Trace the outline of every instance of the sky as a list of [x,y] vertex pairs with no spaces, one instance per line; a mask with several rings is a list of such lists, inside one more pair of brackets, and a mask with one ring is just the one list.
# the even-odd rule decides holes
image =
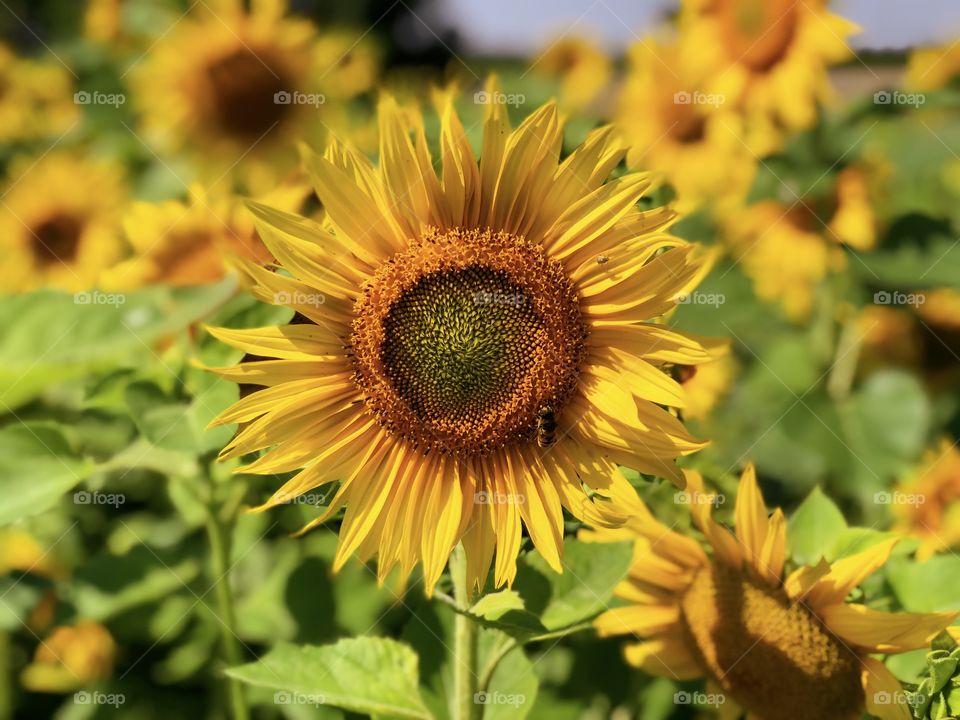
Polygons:
[[[488,54],[532,53],[563,33],[588,36],[599,42],[610,52],[620,52],[639,36],[655,27],[659,18],[677,4],[668,0],[438,0],[435,21],[458,30],[469,52]],[[835,0],[831,5],[835,12],[858,23],[863,31],[851,41],[855,48],[884,49],[900,49],[920,45],[941,43],[960,37],[960,0]]]

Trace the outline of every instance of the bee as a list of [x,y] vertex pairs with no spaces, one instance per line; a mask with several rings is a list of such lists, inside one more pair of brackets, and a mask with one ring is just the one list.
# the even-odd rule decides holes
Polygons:
[[610,258],[606,255],[601,255],[596,256],[596,260],[597,264],[604,264],[608,262]]
[[537,438],[537,443],[539,447],[546,448],[550,447],[556,442],[556,432],[557,426],[554,411],[550,406],[544,406],[538,411],[536,424]]

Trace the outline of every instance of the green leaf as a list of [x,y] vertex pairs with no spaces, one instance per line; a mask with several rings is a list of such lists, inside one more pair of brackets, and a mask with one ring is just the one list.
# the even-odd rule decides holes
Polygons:
[[[483,706],[482,720],[524,720],[532,709],[536,698],[539,682],[532,663],[520,648],[514,648],[500,658],[486,688],[481,689],[475,696],[475,702]],[[483,668],[497,656],[509,637],[500,632],[485,630],[480,635],[478,646],[478,667]]]
[[842,531],[846,529],[847,525],[842,513],[832,500],[824,494],[820,488],[815,487],[795,512],[788,523],[788,540],[791,557],[797,562],[804,565],[815,565],[821,557],[826,556],[828,551]]
[[63,494],[70,490],[93,472],[95,466],[92,461],[78,457],[69,447],[62,433],[50,426],[20,424],[0,428],[0,526],[47,511],[58,502]]
[[912,612],[938,612],[951,611],[960,609],[960,558],[955,555],[940,555],[921,563],[902,557],[891,558],[886,567],[887,578],[895,594],[905,610]]
[[387,638],[360,637],[343,639],[333,645],[315,646],[298,646],[286,643],[279,644],[256,662],[226,670],[229,676],[252,685],[269,687],[292,697],[298,696],[316,699],[318,704],[331,705],[359,713],[428,720],[432,717],[423,704],[418,687],[418,658],[409,646]]

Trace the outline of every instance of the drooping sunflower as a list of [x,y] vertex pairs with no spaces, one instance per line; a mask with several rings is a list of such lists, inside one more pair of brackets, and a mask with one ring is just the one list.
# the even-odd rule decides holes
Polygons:
[[722,94],[748,118],[747,142],[756,153],[765,155],[778,149],[785,132],[802,130],[812,126],[817,117],[819,104],[831,96],[827,72],[828,66],[853,57],[845,38],[859,30],[855,24],[828,11],[826,0],[683,0],[680,40],[684,52],[712,75],[711,92]]
[[604,612],[595,622],[602,636],[633,635],[639,640],[624,648],[627,662],[651,674],[682,680],[706,678],[730,700],[724,711],[737,718],[734,701],[751,720],[855,720],[865,709],[883,720],[909,720],[909,709],[899,681],[873,654],[895,654],[924,647],[957,617],[957,613],[885,613],[845,599],[861,582],[884,565],[897,540],[882,541],[861,552],[830,564],[824,559],[815,567],[800,567],[786,576],[786,519],[779,507],[769,516],[751,465],[741,477],[735,505],[735,535],[710,517],[717,495],[706,492],[700,475],[687,472],[686,503],[712,554],[698,540],[660,524],[639,499],[623,529],[599,531],[599,540],[636,539],[633,567],[615,594],[630,604]]
[[684,212],[710,202],[720,213],[741,207],[756,173],[756,161],[742,137],[744,132],[742,119],[733,111],[732,99],[709,90],[707,73],[697,68],[679,46],[660,44],[648,39],[631,47],[628,57],[628,68],[623,88],[618,98],[615,120],[631,146],[627,159],[632,168],[646,167],[662,172],[676,190],[678,210]]
[[0,141],[9,143],[32,140],[63,134],[79,121],[80,110],[73,100],[72,79],[67,68],[55,61],[47,61],[21,57],[5,44],[0,43],[0,85],[3,91],[3,100],[0,104]]
[[122,169],[111,161],[65,152],[54,151],[37,160],[31,157],[21,157],[12,162],[4,183],[3,202],[0,206],[0,247],[4,252],[4,260],[0,267],[0,292],[21,292],[43,285],[75,290],[87,289],[95,285],[102,270],[116,262],[122,254],[120,220],[127,194]]
[[294,309],[310,323],[245,330],[213,329],[213,335],[246,352],[271,359],[216,370],[229,380],[267,386],[222,413],[214,423],[245,423],[221,456],[229,458],[274,448],[242,469],[248,473],[300,471],[259,508],[264,510],[323,484],[342,481],[327,510],[304,529],[317,526],[346,506],[334,566],[338,569],[355,551],[363,560],[376,555],[381,579],[398,564],[404,577],[422,559],[428,594],[458,541],[466,548],[470,583],[482,587],[492,562],[497,586],[513,581],[523,526],[546,560],[561,571],[562,510],[598,523],[620,498],[634,492],[616,466],[621,464],[683,483],[673,459],[703,447],[665,407],[684,403],[681,388],[660,366],[705,362],[710,356],[698,341],[646,321],[661,315],[706,272],[709,259],[699,248],[662,232],[676,217],[666,206],[640,211],[636,202],[652,186],[650,175],[633,173],[604,182],[626,152],[610,128],[597,130],[565,160],[560,159],[562,129],[554,103],[542,106],[512,132],[503,104],[487,104],[479,164],[448,94],[439,109],[442,170],[435,172],[422,123],[384,96],[379,106],[380,167],[335,140],[322,157],[305,150],[305,163],[332,229],[254,203],[259,233],[288,276],[240,261],[258,298]]
[[296,166],[296,150],[290,138],[308,138],[307,132],[324,130],[319,117],[329,111],[321,82],[322,78],[337,78],[337,67],[322,67],[316,44],[317,30],[310,21],[287,16],[287,0],[253,0],[248,12],[241,0],[217,0],[193,5],[188,16],[178,22],[168,34],[158,39],[145,58],[131,72],[146,130],[159,144],[187,150],[205,179],[215,180],[239,164],[245,181],[256,193]]
[[953,440],[944,437],[937,447],[926,452],[918,468],[903,482],[899,484],[890,498],[892,509],[897,521],[894,529],[922,540],[917,553],[918,560],[924,561],[936,553],[960,545],[960,451]]
[[[274,260],[257,235],[249,215],[236,198],[228,195],[212,195],[198,185],[191,188],[188,201],[140,202],[133,204],[125,214],[123,223],[126,235],[134,251],[134,256],[105,271],[101,279],[104,288],[114,290],[130,289],[158,283],[181,286],[214,282],[224,277],[228,269],[228,258],[238,255],[261,265],[269,264]],[[306,189],[292,184],[278,189],[262,200],[285,210],[296,211],[306,195]]]

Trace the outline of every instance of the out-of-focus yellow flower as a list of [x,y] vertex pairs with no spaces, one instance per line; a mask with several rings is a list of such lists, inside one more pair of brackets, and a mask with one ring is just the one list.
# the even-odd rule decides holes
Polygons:
[[704,420],[717,404],[729,392],[736,368],[736,364],[730,353],[729,342],[702,338],[700,342],[706,348],[713,360],[699,365],[677,365],[674,369],[674,375],[683,388],[687,402],[683,412],[684,419]]
[[4,259],[0,267],[0,292],[19,292],[42,286],[51,286],[74,290],[92,287],[97,281],[102,270],[117,261],[121,254],[120,219],[127,192],[121,168],[109,161],[71,153],[54,151],[37,160],[31,157],[19,157],[12,162],[3,188],[4,202],[0,212],[0,245]]
[[860,339],[860,368],[862,373],[868,374],[876,369],[889,366],[910,367],[918,367],[921,361],[922,349],[916,321],[914,317],[903,309],[880,305],[870,305],[862,309],[858,321],[858,335]]
[[874,246],[877,238],[876,229],[876,219],[865,172],[854,166],[848,166],[838,174],[835,190],[835,212],[829,222],[829,234],[832,238],[858,250],[868,250]]
[[740,118],[732,112],[723,96],[706,91],[707,76],[696,68],[677,46],[655,44],[652,40],[634,45],[629,52],[629,68],[616,113],[616,121],[631,148],[627,160],[631,167],[653,169],[663,173],[676,190],[678,211],[686,212],[707,201],[712,201],[720,211],[741,204],[755,175],[756,163],[741,136],[743,131]]
[[122,4],[121,0],[88,0],[84,16],[84,35],[88,38],[98,42],[105,43],[117,38],[121,28],[121,20]]
[[627,578],[616,589],[616,595],[628,604],[604,612],[594,623],[600,635],[631,635],[623,653],[628,663],[653,675],[679,680],[707,679],[728,701],[724,717],[783,718],[794,720],[850,720],[860,717],[863,710],[883,720],[905,720],[911,716],[900,682],[875,655],[892,655],[923,648],[958,617],[958,613],[887,613],[847,599],[851,592],[886,564],[897,539],[886,540],[830,564],[824,558],[815,566],[787,570],[787,521],[780,507],[768,513],[753,467],[749,466],[740,480],[734,511],[735,533],[712,518],[711,507],[718,502],[718,494],[706,492],[700,474],[687,471],[687,491],[681,496],[705,542],[661,524],[638,498],[624,528],[586,532],[583,539],[605,542],[634,539],[634,561]]
[[911,54],[908,60],[905,83],[909,88],[919,90],[935,90],[949,85],[953,79],[960,75],[960,46],[955,41],[947,45],[929,48],[916,49]]
[[941,288],[923,292],[924,302],[917,306],[917,312],[927,323],[939,327],[954,330],[960,330],[960,292],[949,288]]
[[8,573],[12,571],[27,572],[44,577],[53,578],[61,574],[63,570],[52,554],[43,548],[33,535],[25,531],[11,528],[0,530],[0,574]]
[[375,85],[379,74],[379,61],[377,49],[368,39],[346,30],[337,30],[322,33],[316,43],[317,64],[321,69],[322,76],[315,79],[328,99],[343,99],[353,97],[369,90]]
[[922,561],[941,551],[960,545],[960,451],[951,439],[943,438],[937,447],[926,452],[919,466],[891,495],[891,506],[897,519],[896,530],[921,539],[921,544],[917,552],[918,559]]
[[556,77],[560,83],[558,100],[561,107],[572,112],[581,110],[596,100],[611,81],[612,70],[610,60],[602,50],[585,38],[577,37],[563,37],[550,44],[535,60],[532,69],[541,73]]
[[0,104],[0,142],[14,142],[32,140],[62,134],[80,119],[80,109],[74,102],[71,76],[66,67],[55,61],[42,61],[19,57],[6,45],[0,43],[0,86],[2,90],[2,100]]
[[807,129],[815,122],[819,103],[830,96],[827,67],[853,56],[844,39],[859,29],[854,24],[829,12],[824,0],[685,0],[681,13],[681,44],[685,53],[714,78],[708,91],[721,94],[743,111],[748,118],[748,141],[756,153],[764,155],[777,149],[785,132]]
[[205,177],[215,181],[240,163],[248,192],[263,192],[273,185],[277,176],[297,167],[295,140],[314,140],[323,131],[328,110],[322,79],[329,79],[328,85],[335,86],[337,67],[323,67],[318,52],[316,28],[309,20],[286,17],[287,0],[254,0],[248,13],[240,0],[200,3],[166,36],[159,39],[142,64],[133,70],[136,95],[148,131],[162,145],[185,148]]
[[[193,186],[188,202],[170,201],[158,203],[139,202],[132,205],[127,212],[123,223],[127,238],[136,254],[103,273],[102,283],[105,288],[113,290],[126,290],[157,283],[182,286],[214,282],[225,276],[229,257],[238,256],[262,265],[274,260],[256,234],[250,213],[234,197],[211,197],[199,186]],[[269,202],[290,212],[298,210],[307,192],[306,188],[298,186],[282,186],[268,196]]]
[[116,645],[109,631],[102,625],[88,620],[72,626],[58,627],[45,639],[37,649],[32,663],[23,670],[21,683],[30,691],[37,692],[64,693],[101,682],[109,677],[113,670],[116,651]]

